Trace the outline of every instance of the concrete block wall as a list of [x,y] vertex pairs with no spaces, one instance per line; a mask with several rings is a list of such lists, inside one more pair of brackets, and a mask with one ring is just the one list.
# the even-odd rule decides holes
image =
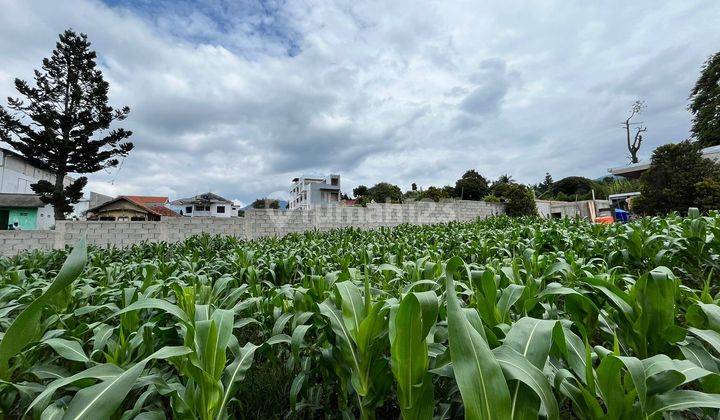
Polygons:
[[251,239],[267,236],[282,236],[292,233],[299,233],[315,229],[316,227],[315,219],[316,215],[314,210],[305,211],[300,209],[289,211],[285,211],[270,209],[253,209],[245,212],[245,225],[244,238]]
[[165,219],[159,222],[162,227],[162,231],[161,240],[169,242],[176,242],[181,241],[191,236],[204,233],[212,235],[219,235],[234,236],[240,238],[245,238],[245,218],[239,217],[218,218],[204,217],[184,217],[180,218],[174,217]]
[[327,230],[351,226],[363,229],[371,229],[383,226],[390,227],[406,223],[415,224],[431,224],[452,221],[468,221],[480,218],[485,218],[504,213],[504,204],[467,201],[454,201],[445,203],[419,202],[404,204],[371,204],[366,207],[354,207],[336,206],[322,207],[307,211],[300,210],[286,211],[266,209],[260,210],[250,210],[245,213],[246,225],[246,238],[255,238],[265,236],[282,236],[290,233],[311,230]]
[[59,248],[76,243],[85,235],[88,244],[99,246],[112,246],[123,247],[147,241],[159,241],[164,240],[162,232],[163,228],[163,222],[144,221],[140,222],[122,221],[58,221],[55,228],[56,236],[55,246]]
[[107,247],[111,246],[124,247],[145,242],[177,242],[197,234],[225,235],[245,239],[251,239],[268,236],[281,236],[313,230],[327,230],[351,226],[363,229],[371,229],[383,226],[391,227],[406,223],[415,224],[429,224],[453,221],[468,221],[504,213],[504,204],[469,201],[453,201],[444,203],[422,202],[403,204],[372,204],[367,207],[355,207],[335,206],[307,210],[286,211],[267,209],[255,209],[247,211],[244,217],[218,218],[200,217],[169,218],[154,222],[148,221],[57,221],[55,230],[39,231],[0,231],[0,255],[13,255],[26,250],[39,249],[60,249],[76,243],[85,235],[89,244]]
[[55,244],[55,231],[49,230],[36,230],[32,231],[0,231],[0,256],[10,256],[18,254],[25,251],[40,250],[46,251],[54,248]]

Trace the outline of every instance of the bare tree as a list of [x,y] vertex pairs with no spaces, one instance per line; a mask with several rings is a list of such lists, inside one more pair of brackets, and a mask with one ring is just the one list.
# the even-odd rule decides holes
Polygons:
[[[643,133],[647,131],[647,127],[643,126],[643,122],[631,122],[633,118],[641,113],[645,110],[646,106],[644,101],[637,100],[633,104],[630,111],[630,115],[628,117],[622,124],[626,131],[627,141],[627,145],[630,155],[631,163],[638,163],[639,161],[637,154],[641,146],[643,138],[642,132]],[[634,136],[631,140],[631,126],[636,126]]]

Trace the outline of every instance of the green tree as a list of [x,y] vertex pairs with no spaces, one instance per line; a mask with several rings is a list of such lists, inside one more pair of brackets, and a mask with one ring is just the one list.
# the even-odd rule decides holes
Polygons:
[[576,176],[569,176],[553,183],[550,189],[551,195],[556,197],[561,195],[569,197],[573,200],[578,199],[587,199],[591,197],[592,190],[597,188],[596,183],[587,178]]
[[708,58],[704,64],[700,76],[691,92],[689,109],[693,116],[691,131],[694,137],[703,148],[720,144],[720,52],[718,52]]
[[706,179],[695,184],[699,200],[697,205],[701,211],[720,210],[720,180],[716,179]]
[[640,178],[640,189],[641,195],[633,200],[632,205],[633,211],[648,215],[660,215],[669,213],[673,211],[686,212],[689,207],[702,207],[703,203],[712,204],[714,199],[702,196],[710,191],[717,191],[713,187],[720,178],[720,165],[703,157],[700,145],[689,141],[684,141],[677,144],[669,144],[659,147],[653,152],[651,166]]
[[534,195],[532,189],[524,185],[513,183],[505,183],[495,189],[493,197],[499,197],[501,201],[505,202],[505,213],[509,216],[513,217],[528,216],[537,216],[537,210]]
[[511,175],[507,174],[503,174],[498,177],[498,178],[493,184],[493,186],[497,185],[513,183],[515,182]]
[[30,186],[45,203],[53,205],[55,220],[63,220],[82,196],[82,190],[87,182],[87,177],[80,177],[68,186],[64,185],[65,176],[70,173],[92,173],[119,164],[118,157],[126,156],[133,149],[133,143],[125,141],[132,133],[121,128],[109,129],[112,122],[124,120],[130,111],[128,107],[115,109],[108,105],[109,86],[96,64],[96,54],[85,34],[79,34],[67,29],[59,38],[51,57],[43,60],[41,69],[34,72],[35,87],[20,79],[15,79],[15,89],[26,99],[8,98],[8,108],[0,107],[0,139],[10,145],[30,161],[51,171],[55,177],[54,182],[42,180]]
[[359,186],[353,189],[353,197],[358,198],[369,195],[368,194],[368,187],[364,185],[359,185]]
[[258,198],[252,203],[251,207],[255,209],[279,209],[279,200],[275,199],[263,198]]
[[488,180],[473,169],[472,169],[465,172],[460,179],[457,179],[454,190],[454,197],[460,198],[464,200],[473,200],[477,201],[489,193]]
[[368,196],[377,203],[394,202],[400,202],[402,199],[402,193],[401,189],[397,186],[386,182],[381,182],[368,189]]
[[435,186],[431,186],[422,192],[420,199],[428,199],[437,202],[441,201],[439,200],[450,198],[450,196],[447,191],[443,188],[433,187]]
[[546,193],[550,190],[553,184],[553,179],[551,175],[547,172],[546,173],[543,182],[540,183],[535,186],[535,191],[537,192],[538,196],[541,196]]
[[403,201],[406,201],[405,202],[418,200],[422,198],[422,194],[420,191],[416,190],[411,190],[403,193]]

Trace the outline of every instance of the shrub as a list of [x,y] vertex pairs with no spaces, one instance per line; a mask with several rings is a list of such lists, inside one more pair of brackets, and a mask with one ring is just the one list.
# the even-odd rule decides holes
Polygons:
[[523,185],[511,183],[507,183],[502,189],[503,193],[502,197],[506,203],[505,212],[508,216],[514,217],[527,216],[537,216],[537,210],[533,191],[529,188]]
[[409,190],[411,191],[406,191],[403,195],[403,201],[407,202],[411,201],[415,201],[421,199],[422,195],[420,191],[414,190]]
[[363,206],[361,207],[366,207],[371,201],[371,199],[367,196],[361,196],[357,199],[356,204],[356,205]]
[[[625,193],[639,191],[640,189],[640,181],[635,179],[615,179],[610,181],[604,182],[601,187],[602,187],[604,195],[602,196],[605,198],[612,194]],[[596,192],[596,196],[599,198],[600,196]]]
[[429,199],[433,201],[438,202],[442,199],[446,199],[451,197],[446,190],[436,187],[430,186],[427,190],[423,191],[420,197],[422,199]]
[[699,200],[698,200],[697,204],[701,211],[708,212],[711,210],[720,210],[720,180],[716,179],[706,179],[695,184],[695,185]]
[[494,203],[500,202],[500,198],[494,195],[488,195],[484,197],[483,197],[482,201],[489,202],[496,202]]
[[490,195],[493,195],[497,197],[504,197],[508,194],[515,184],[507,183],[501,183],[493,186]]

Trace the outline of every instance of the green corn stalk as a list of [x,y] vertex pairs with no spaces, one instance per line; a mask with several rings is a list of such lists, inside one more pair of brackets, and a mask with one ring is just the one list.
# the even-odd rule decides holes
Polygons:
[[47,290],[29,304],[14,320],[5,333],[0,344],[0,379],[9,380],[9,360],[27,345],[36,340],[40,332],[40,323],[43,309],[53,298],[57,294],[61,292],[81,275],[87,260],[87,249],[85,241],[81,240],[74,248],[66,260],[61,269]]
[[389,331],[391,362],[392,371],[397,383],[398,401],[403,419],[432,419],[435,405],[432,378],[428,371],[429,361],[427,340],[432,327],[435,325],[439,309],[439,301],[434,291],[408,293],[397,307],[391,310],[389,324]]

